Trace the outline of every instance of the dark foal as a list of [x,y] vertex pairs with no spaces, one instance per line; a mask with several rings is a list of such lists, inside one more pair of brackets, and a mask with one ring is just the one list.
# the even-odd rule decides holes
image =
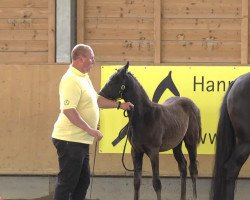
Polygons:
[[221,110],[220,117],[218,125],[215,161],[213,176],[210,199],[215,200],[234,200],[235,183],[238,176],[241,168],[246,161],[249,155],[250,151],[250,82],[250,72],[241,76],[234,81],[230,86],[225,96],[221,106]]
[[130,142],[132,147],[131,152],[135,171],[134,174],[134,199],[139,200],[139,192],[141,181],[142,171],[143,155],[145,154],[150,158],[153,176],[153,186],[157,196],[157,200],[161,200],[161,184],[159,172],[159,152],[166,151],[172,149],[175,158],[178,163],[181,179],[181,200],[186,200],[186,194],[187,162],[182,152],[181,148],[183,140],[188,151],[190,160],[190,164],[189,168],[191,177],[193,184],[193,195],[196,200],[197,195],[196,190],[196,178],[198,174],[197,165],[197,146],[200,141],[201,135],[201,126],[200,113],[198,108],[190,99],[182,97],[173,97],[168,100],[162,105],[152,102],[147,95],[145,91],[140,84],[132,74],[128,72],[129,63],[117,71],[109,80],[100,92],[101,95],[107,98],[115,100],[121,98],[134,104],[134,111],[129,111],[128,114],[132,130],[128,136]]

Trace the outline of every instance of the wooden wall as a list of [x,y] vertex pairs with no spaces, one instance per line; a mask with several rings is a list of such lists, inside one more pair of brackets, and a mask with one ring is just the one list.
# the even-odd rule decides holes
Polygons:
[[14,63],[18,64],[23,63],[46,63],[55,61],[55,38],[54,34],[55,30],[55,0],[2,0],[0,2],[0,63]]
[[0,100],[1,104],[0,115],[0,158],[1,162],[0,167],[0,174],[45,174],[57,171],[57,165],[56,154],[51,143],[51,132],[59,110],[58,87],[61,76],[67,68],[67,66],[61,65],[11,65],[0,64]]
[[[135,62],[150,63],[223,63],[235,64],[236,63],[248,64],[249,58],[249,42],[248,38],[249,32],[249,0],[157,0],[77,0],[77,34],[78,42],[84,42],[91,45],[94,49],[96,54],[96,58],[98,62],[121,62],[127,60]],[[2,0],[0,3],[0,63],[51,63],[55,61],[55,0]]]
[[[0,174],[31,174],[35,175],[40,174],[56,174],[58,170],[58,165],[56,151],[51,141],[51,134],[55,120],[56,120],[59,112],[59,101],[58,88],[61,77],[67,69],[67,65],[50,64],[36,65],[12,65],[0,64],[0,100],[1,104],[0,117]],[[109,154],[97,153],[95,170],[95,174],[100,175],[132,175],[132,172],[126,172],[121,163],[121,154]],[[178,167],[173,155],[162,154],[160,157],[160,172],[161,176],[179,176]],[[212,155],[198,155],[199,167],[199,176],[211,177],[214,156]],[[95,88],[98,92],[100,88],[100,65],[97,65],[90,74],[92,80]],[[151,175],[151,166],[148,158],[144,157],[143,175]],[[250,162],[247,162],[242,169],[240,176],[245,177],[249,177]],[[132,159],[128,153],[125,157],[126,166],[132,169]],[[90,165],[93,166],[94,150],[95,145],[91,145],[91,160]]]
[[249,45],[248,38],[249,32],[248,15],[249,5],[248,0],[152,0],[108,0],[104,1],[100,0],[78,0],[78,42],[84,42],[89,44],[95,49],[97,61],[103,61],[112,62],[128,60],[136,62],[157,63],[210,63],[238,63],[247,64],[249,55],[248,47]]
[[[134,62],[151,63],[226,63],[233,64],[237,63],[248,64],[249,58],[249,42],[248,38],[249,32],[249,0],[157,0],[77,0],[77,34],[78,42],[84,42],[91,45],[94,49],[96,54],[96,58],[98,62],[121,62],[125,60],[129,60]],[[55,61],[55,0],[2,0],[0,3],[0,63],[50,63]]]

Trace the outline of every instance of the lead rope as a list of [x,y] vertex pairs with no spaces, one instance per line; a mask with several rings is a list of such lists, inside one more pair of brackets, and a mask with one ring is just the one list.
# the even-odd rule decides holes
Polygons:
[[[128,138],[130,126],[131,126],[131,122],[133,118],[133,109],[131,110],[132,112],[131,120],[129,120],[126,132],[126,136],[127,135],[123,150],[122,158],[122,162],[124,169],[128,171],[133,172],[136,170],[134,169],[129,169],[125,166],[124,159],[125,152]],[[125,110],[124,112],[124,117],[128,117],[128,114],[127,116]]]
[[95,144],[94,158],[92,172],[92,174],[90,186],[90,200],[92,196],[92,189],[94,177],[95,164],[96,160],[96,155],[98,143],[97,140]]

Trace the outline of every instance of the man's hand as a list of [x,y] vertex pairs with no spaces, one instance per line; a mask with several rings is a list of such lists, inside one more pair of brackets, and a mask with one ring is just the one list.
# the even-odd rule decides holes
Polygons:
[[96,141],[100,141],[101,140],[103,136],[101,132],[100,131],[95,129],[91,129],[88,133],[95,138]]
[[123,102],[125,103],[121,103],[120,108],[124,110],[130,110],[134,108],[134,105],[130,102]]

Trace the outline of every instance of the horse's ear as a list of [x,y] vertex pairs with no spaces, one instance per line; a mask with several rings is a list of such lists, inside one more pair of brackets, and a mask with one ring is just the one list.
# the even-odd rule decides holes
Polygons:
[[124,75],[128,72],[129,62],[129,61],[127,61],[126,65],[125,65],[120,69],[122,70],[118,70],[121,72],[119,73]]
[[126,64],[124,67],[125,72],[127,73],[128,72],[129,62],[128,60]]

